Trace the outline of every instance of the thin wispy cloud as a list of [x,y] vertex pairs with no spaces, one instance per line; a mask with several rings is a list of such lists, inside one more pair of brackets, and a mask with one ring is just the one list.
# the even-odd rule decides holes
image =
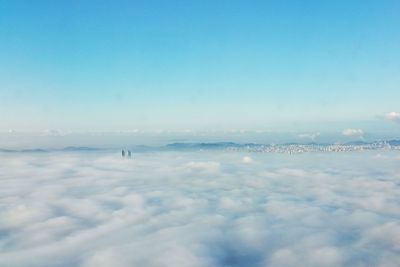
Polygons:
[[317,133],[303,133],[298,135],[299,138],[311,139],[313,141],[318,137],[320,136],[320,132],[315,132]]
[[353,137],[362,137],[364,135],[364,131],[361,129],[356,129],[348,128],[350,129],[345,129],[342,131],[342,135],[344,136]]

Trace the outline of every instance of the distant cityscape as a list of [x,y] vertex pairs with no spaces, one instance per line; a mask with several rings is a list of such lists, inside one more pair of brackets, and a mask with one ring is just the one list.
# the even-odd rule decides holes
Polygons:
[[281,153],[294,154],[312,152],[350,152],[355,151],[378,150],[396,150],[400,151],[400,146],[399,142],[393,143],[385,141],[370,143],[362,144],[294,144],[272,145],[268,145],[246,146],[238,148],[228,148],[228,150],[233,151],[245,151],[252,152],[275,153]]
[[391,140],[389,141],[385,141],[365,142],[359,141],[340,144],[331,144],[309,143],[304,144],[298,143],[276,144],[240,144],[228,142],[226,143],[176,143],[167,145],[168,148],[180,150],[202,150],[223,149],[227,151],[261,152],[262,153],[280,153],[293,154],[313,152],[350,152],[355,151],[378,150],[396,150],[400,151],[400,140]]

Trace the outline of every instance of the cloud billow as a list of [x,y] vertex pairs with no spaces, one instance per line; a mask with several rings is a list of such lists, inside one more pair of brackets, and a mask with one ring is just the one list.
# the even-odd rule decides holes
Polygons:
[[71,153],[17,154],[1,154],[0,223],[0,266],[80,266],[84,267],[119,266],[258,266],[285,267],[298,266],[299,262],[308,267],[359,266],[395,267],[400,265],[400,184],[400,157],[391,151],[376,155],[372,152],[337,154],[320,154],[312,153],[301,155],[257,154],[248,155],[238,152],[164,152],[135,155],[134,159],[123,159],[117,154],[75,152]]

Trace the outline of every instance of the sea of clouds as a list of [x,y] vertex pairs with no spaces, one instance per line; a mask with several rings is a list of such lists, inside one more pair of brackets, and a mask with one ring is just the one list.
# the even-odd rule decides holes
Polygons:
[[201,267],[214,266],[325,267],[347,266],[356,267],[366,266],[400,267],[400,152],[316,153],[294,155],[208,151],[193,152],[160,152],[135,154],[133,159],[121,158],[119,153],[105,152],[0,153],[0,266],[24,266],[35,267],[80,266],[84,267],[167,266]]

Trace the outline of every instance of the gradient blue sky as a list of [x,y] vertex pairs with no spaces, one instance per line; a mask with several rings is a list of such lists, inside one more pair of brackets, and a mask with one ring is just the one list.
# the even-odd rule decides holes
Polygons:
[[148,1],[0,1],[0,130],[13,129],[27,131],[54,129],[78,131],[109,131],[139,129],[215,129],[236,128],[258,130],[286,128],[294,131],[303,124],[313,124],[322,131],[336,123],[338,128],[367,123],[371,129],[380,125],[379,118],[383,113],[400,110],[400,1],[394,0],[269,1]]

